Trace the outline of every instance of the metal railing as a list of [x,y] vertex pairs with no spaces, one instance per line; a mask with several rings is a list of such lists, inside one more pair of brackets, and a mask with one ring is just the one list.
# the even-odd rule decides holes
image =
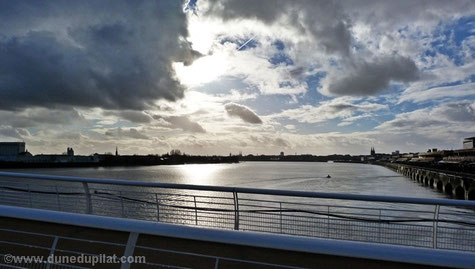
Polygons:
[[[139,236],[158,235],[174,236],[166,232],[170,227],[161,225],[150,226],[145,223],[132,222],[124,219],[107,218],[100,216],[88,216],[43,210],[19,208],[0,205],[0,216],[22,221],[35,221],[37,225],[35,231],[18,229],[12,229],[0,227],[0,233],[5,236],[0,239],[0,244],[8,247],[4,249],[0,247],[0,268],[88,268],[92,266],[119,265],[123,268],[128,268],[135,264],[142,266],[162,268],[191,268],[183,264],[191,264],[190,260],[198,263],[193,265],[199,267],[210,264],[209,268],[220,268],[221,264],[230,262],[238,264],[242,267],[255,266],[278,268],[302,268],[300,267],[266,262],[249,259],[243,259],[192,252],[183,245],[183,250],[170,249],[161,247],[142,245],[136,241]],[[41,225],[45,220],[47,224],[73,225],[71,229],[75,227],[90,228],[88,236],[83,235],[77,236],[74,232],[67,235],[59,235],[52,232],[46,233]],[[94,235],[103,234],[104,230],[109,232],[114,231],[125,232],[127,240],[117,240],[95,239]],[[171,227],[179,230],[181,239],[193,238],[193,231]],[[28,249],[32,252],[40,255],[33,256],[28,253],[20,252],[22,248]],[[183,260],[178,262],[168,256],[176,256],[179,255]],[[20,250],[19,254],[15,255],[11,253],[12,249]],[[149,253],[149,256],[133,255],[135,253]],[[208,239],[212,239],[212,232],[210,229]],[[158,263],[154,258],[161,258]],[[17,237],[21,241],[16,241]]]
[[[363,260],[370,266],[373,262],[382,267],[387,263],[394,267],[395,264],[437,266],[443,268],[474,268],[475,254],[470,252],[454,251],[358,242],[288,236],[268,233],[240,232],[231,230],[213,229],[118,218],[7,206],[0,205],[0,219],[5,218],[15,221],[16,229],[9,229],[0,224],[0,232],[3,236],[0,240],[0,245],[9,247],[0,249],[0,268],[81,268],[90,267],[92,263],[78,264],[69,259],[64,262],[49,258],[86,256],[91,258],[83,260],[90,261],[96,256],[96,266],[112,263],[100,258],[105,256],[134,257],[132,261],[121,263],[121,268],[125,269],[137,263],[148,267],[171,268],[220,268],[229,268],[230,263],[236,268],[260,267],[279,268],[308,268],[332,258],[340,261],[340,266],[346,267],[352,264],[352,259],[359,261]],[[250,248],[258,248],[268,252],[264,255],[258,255],[259,251],[241,255],[243,251]],[[43,262],[18,260],[22,257],[28,258],[43,258]],[[293,258],[296,253],[305,254],[303,262]],[[19,256],[30,255],[34,248],[38,256]],[[22,247],[31,250],[26,253],[21,251]],[[169,244],[160,244],[164,237]],[[55,229],[47,229],[51,225],[55,225]],[[9,252],[16,246],[17,252]],[[10,255],[10,259],[4,259],[6,255]],[[77,231],[82,231],[88,230],[85,234]],[[209,243],[217,244],[214,248]],[[280,259],[283,254],[287,259]],[[216,252],[216,246],[221,250]],[[11,259],[12,254],[17,259]],[[347,258],[341,262],[341,257]]]
[[469,201],[345,194],[212,186],[173,184],[150,182],[41,175],[0,172],[0,204],[127,218],[158,221],[159,222],[227,229],[264,232],[335,239],[469,251],[475,252],[475,202]]

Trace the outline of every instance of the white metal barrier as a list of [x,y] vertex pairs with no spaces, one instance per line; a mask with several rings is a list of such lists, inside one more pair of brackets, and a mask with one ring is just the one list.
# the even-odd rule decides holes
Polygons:
[[[390,245],[303,237],[254,232],[244,232],[229,230],[204,228],[128,219],[62,212],[47,210],[25,208],[0,205],[0,217],[43,222],[125,232],[130,234],[129,239],[140,234],[162,236],[173,238],[193,240],[262,248],[336,256],[404,263],[456,268],[473,268],[475,264],[475,254],[467,252]],[[291,266],[272,264],[246,260],[237,260],[245,263],[261,265],[267,265],[284,268],[296,268]],[[124,255],[133,253],[133,249],[142,246],[133,244],[130,248],[125,250]],[[207,256],[213,258],[217,262],[228,259],[227,257]],[[201,254],[175,251],[187,255],[199,255]],[[156,251],[168,251],[170,250],[156,249]],[[128,268],[128,264],[122,267]],[[40,235],[46,235],[39,232]],[[68,237],[69,240],[75,240]]]
[[160,222],[216,228],[264,232],[315,237],[434,248],[475,251],[475,202],[471,201],[363,195],[309,192],[213,186],[191,185],[73,177],[0,172],[0,204],[127,218],[158,221]]

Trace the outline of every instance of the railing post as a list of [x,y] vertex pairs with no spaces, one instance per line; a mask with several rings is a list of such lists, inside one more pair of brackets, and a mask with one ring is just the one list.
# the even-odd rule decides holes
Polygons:
[[160,209],[159,204],[158,195],[159,194],[155,193],[156,202],[157,212],[157,220],[159,223],[160,219]]
[[198,216],[197,207],[196,196],[193,196],[194,200],[195,212],[195,225],[198,225]]
[[49,256],[47,257],[52,257],[53,260],[50,264],[50,262],[47,263],[46,268],[46,269],[50,269],[51,268],[51,264],[53,263],[54,265],[54,256],[53,256],[56,250],[57,244],[59,239],[58,236],[55,236],[51,247],[50,249]]
[[[123,256],[124,257],[128,258],[133,257],[134,252],[136,245],[137,240],[139,235],[139,233],[135,232],[130,232],[129,235],[127,243]],[[121,264],[121,269],[129,269],[131,264],[132,263],[126,262],[125,262]]]
[[233,192],[234,204],[234,214],[235,212],[234,221],[234,228],[235,230],[239,230],[239,211],[238,196],[237,192]]
[[382,226],[381,218],[382,212],[381,214],[381,209],[379,209],[379,220],[378,225],[379,223],[378,228],[378,242],[381,243],[381,224]]
[[123,198],[122,191],[119,191],[119,195],[121,203],[121,217],[124,218],[125,216],[124,200]]
[[433,228],[433,248],[437,248],[437,240],[438,234],[437,236],[438,225],[439,213],[440,209],[440,205],[437,204],[435,207],[434,217]]
[[29,205],[32,209],[33,206],[32,199],[31,195],[30,184],[27,184],[28,191],[29,201]]
[[59,187],[55,186],[56,196],[57,200],[56,198],[57,201],[58,211],[61,211],[60,200],[60,198],[58,188]]
[[88,214],[92,214],[92,201],[90,191],[87,182],[82,182],[86,197],[86,213]]
[[327,206],[327,238],[330,238],[330,206]]
[[280,211],[280,232],[282,235],[282,225],[283,227],[282,220],[282,202],[279,202],[280,208],[279,213]]

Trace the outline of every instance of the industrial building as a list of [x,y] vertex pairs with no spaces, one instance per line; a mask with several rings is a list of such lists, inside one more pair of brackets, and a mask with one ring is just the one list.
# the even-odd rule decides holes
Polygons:
[[25,152],[25,142],[0,142],[0,156],[17,156]]
[[471,137],[469,138],[465,138],[463,142],[463,149],[470,149],[475,148],[475,137]]

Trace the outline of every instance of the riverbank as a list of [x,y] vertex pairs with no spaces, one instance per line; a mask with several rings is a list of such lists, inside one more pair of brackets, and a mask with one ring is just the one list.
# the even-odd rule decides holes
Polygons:
[[141,166],[164,165],[195,164],[236,163],[240,162],[237,156],[201,156],[179,155],[157,156],[159,155],[122,155],[118,156],[112,155],[101,155],[91,156],[87,158],[76,158],[79,157],[87,157],[85,156],[74,156],[70,157],[62,155],[52,156],[48,158],[43,158],[13,161],[7,162],[8,161],[0,162],[0,168],[16,168],[20,169],[25,168],[45,168],[92,167],[103,167],[126,166]]

